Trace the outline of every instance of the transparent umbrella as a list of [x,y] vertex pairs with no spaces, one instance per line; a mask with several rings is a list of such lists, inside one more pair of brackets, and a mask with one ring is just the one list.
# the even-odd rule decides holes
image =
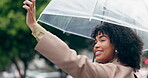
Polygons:
[[92,38],[90,36],[93,28],[102,21],[103,21],[120,25],[128,27],[133,28],[137,33],[143,40],[145,44],[144,47],[144,49],[148,49],[148,42],[147,44],[148,38],[148,0],[52,0],[43,11],[38,19],[38,21],[39,21],[48,25],[56,28],[65,32],[77,35],[88,38]]

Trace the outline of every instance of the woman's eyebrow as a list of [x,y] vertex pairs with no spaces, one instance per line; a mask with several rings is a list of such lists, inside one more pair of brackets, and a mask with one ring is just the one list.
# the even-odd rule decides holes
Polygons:
[[107,39],[107,36],[103,35],[99,37],[99,39],[103,37],[106,37]]

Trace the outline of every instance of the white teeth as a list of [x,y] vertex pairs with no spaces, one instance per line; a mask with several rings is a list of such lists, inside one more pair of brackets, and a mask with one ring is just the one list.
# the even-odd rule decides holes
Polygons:
[[102,54],[104,52],[100,51],[98,51],[94,53],[96,54],[94,55],[98,56]]
[[98,51],[95,53],[102,53],[104,52]]

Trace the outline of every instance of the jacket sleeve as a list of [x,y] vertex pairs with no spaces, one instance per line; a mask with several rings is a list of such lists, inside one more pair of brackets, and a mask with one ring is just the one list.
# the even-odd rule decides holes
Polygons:
[[41,54],[46,57],[46,58],[52,62],[57,65],[66,72],[73,76],[75,78],[120,78],[134,78],[133,74],[129,73],[133,70],[132,69],[121,65],[116,66],[118,65],[112,63],[104,64],[99,64],[95,62],[93,63],[89,61],[88,60],[86,56],[77,55],[75,51],[69,48],[64,42],[54,35],[44,29],[42,26],[38,25],[33,29],[32,34],[36,39],[38,41],[39,41],[35,49]]
[[32,29],[32,34],[36,39],[38,42],[40,40],[47,31],[47,30],[43,28],[43,27],[38,24],[37,24],[33,30]]
[[97,78],[95,77],[100,78],[107,78],[107,75],[105,75],[106,72],[104,70],[101,66],[101,65],[97,63],[93,63],[89,61],[88,60],[86,56],[77,55],[75,51],[69,48],[66,43],[65,43],[60,39],[56,36],[50,33],[51,32],[46,32],[43,37],[38,43],[35,48],[38,52],[44,56],[49,60],[55,64],[66,72],[71,75],[75,78]]

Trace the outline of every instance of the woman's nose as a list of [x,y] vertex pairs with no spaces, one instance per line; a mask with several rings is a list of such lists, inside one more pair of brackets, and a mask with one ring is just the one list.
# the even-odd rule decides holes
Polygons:
[[94,45],[95,50],[96,49],[101,47],[100,46],[98,42]]

